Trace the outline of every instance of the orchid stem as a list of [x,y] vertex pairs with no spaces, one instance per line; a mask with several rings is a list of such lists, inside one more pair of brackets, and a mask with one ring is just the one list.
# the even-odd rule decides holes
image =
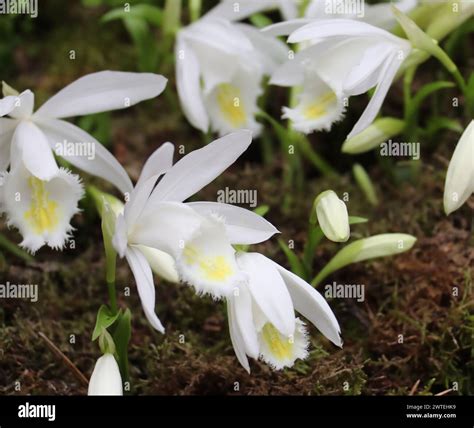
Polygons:
[[189,0],[189,8],[190,18],[191,22],[197,21],[199,18],[201,14],[202,4],[202,0]]

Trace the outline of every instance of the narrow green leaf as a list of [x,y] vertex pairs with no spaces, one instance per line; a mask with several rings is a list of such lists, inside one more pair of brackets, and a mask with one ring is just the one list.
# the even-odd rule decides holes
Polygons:
[[263,14],[259,13],[255,14],[250,17],[250,22],[255,26],[258,28],[263,28],[273,24],[273,22],[270,18]]
[[161,9],[155,6],[146,4],[139,4],[137,5],[133,5],[126,9],[124,7],[120,7],[112,10],[103,15],[101,19],[101,23],[107,23],[119,19],[134,18],[138,18],[158,27],[160,27],[162,23],[163,19],[163,13]]
[[349,224],[351,225],[355,224],[359,224],[368,222],[368,219],[363,217],[353,216],[349,216]]
[[416,238],[408,234],[394,233],[388,233],[361,239],[353,242],[341,249],[326,265],[312,281],[312,285],[317,285],[325,278],[332,273],[350,264],[376,258],[389,256],[401,253],[407,251],[412,248],[416,241]]
[[363,167],[359,164],[355,164],[353,167],[353,173],[357,183],[368,201],[374,206],[378,205],[378,198],[376,193],[375,188],[369,176]]
[[290,265],[292,272],[299,276],[304,277],[305,275],[305,270],[303,264],[293,250],[290,249],[281,237],[278,241],[280,247],[285,254]]
[[33,262],[34,262],[34,258],[28,253],[9,240],[2,234],[0,234],[0,247],[26,262],[28,263]]
[[129,376],[128,367],[128,347],[131,335],[131,314],[130,309],[127,308],[118,318],[113,336],[114,341],[116,348],[116,352],[118,359],[119,365],[123,380],[128,380]]
[[253,210],[254,212],[255,213],[263,217],[267,214],[270,208],[268,205],[262,205],[260,206],[259,206]]

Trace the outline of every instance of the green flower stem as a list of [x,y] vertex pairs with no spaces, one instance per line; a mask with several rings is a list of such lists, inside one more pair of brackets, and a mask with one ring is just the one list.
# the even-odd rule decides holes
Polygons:
[[179,30],[181,23],[181,18],[182,0],[166,0],[164,11],[163,24],[163,31],[164,35],[173,35]]
[[[105,194],[93,186],[87,186],[87,192],[92,198],[96,206],[98,212],[101,218],[101,225],[106,261],[106,280],[108,291],[110,307],[115,315],[118,311],[116,292],[116,261],[117,255],[113,246],[112,241],[115,225],[115,215],[105,199]],[[109,198],[113,198],[110,194]]]
[[308,240],[304,248],[303,256],[303,260],[304,266],[308,275],[308,279],[312,276],[313,272],[312,267],[317,246],[318,246],[324,236],[321,228],[317,225],[310,223],[308,229]]
[[200,18],[202,6],[202,0],[189,0],[189,10],[190,18],[191,22],[197,21]]
[[110,307],[114,314],[118,313],[117,297],[115,276],[116,274],[116,255],[113,257],[107,257],[106,268],[106,279],[108,290],[109,299]]
[[298,135],[298,138],[296,138],[296,142],[299,148],[307,158],[319,172],[325,176],[337,176],[339,175],[335,169],[323,158],[316,152],[308,140],[304,135]]

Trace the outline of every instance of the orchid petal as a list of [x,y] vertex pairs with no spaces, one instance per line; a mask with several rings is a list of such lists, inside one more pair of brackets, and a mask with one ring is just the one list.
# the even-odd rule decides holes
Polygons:
[[152,270],[145,257],[137,248],[129,247],[126,252],[126,257],[135,279],[139,295],[146,317],[150,323],[155,329],[164,334],[165,330],[161,322],[155,312],[155,288],[153,280]]
[[167,81],[163,76],[150,73],[140,73],[109,71],[103,71],[84,76],[71,83],[52,97],[39,108],[33,117],[52,118],[63,118],[91,114],[125,108],[155,97],[162,93],[165,88]]

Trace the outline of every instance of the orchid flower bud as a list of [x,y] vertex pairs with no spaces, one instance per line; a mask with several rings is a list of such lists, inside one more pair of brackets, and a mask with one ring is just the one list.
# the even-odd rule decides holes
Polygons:
[[347,208],[344,202],[338,198],[335,192],[331,190],[329,190],[320,194],[316,199],[314,205],[316,212],[318,222],[325,236],[330,240],[336,242],[346,242],[350,236],[349,218]]
[[450,162],[447,173],[444,195],[444,208],[447,215],[461,207],[474,191],[474,121],[473,119],[462,135],[457,145]]
[[119,368],[114,356],[108,352],[98,359],[94,368],[89,384],[88,395],[102,395],[119,396],[123,395],[123,390],[122,381]]

